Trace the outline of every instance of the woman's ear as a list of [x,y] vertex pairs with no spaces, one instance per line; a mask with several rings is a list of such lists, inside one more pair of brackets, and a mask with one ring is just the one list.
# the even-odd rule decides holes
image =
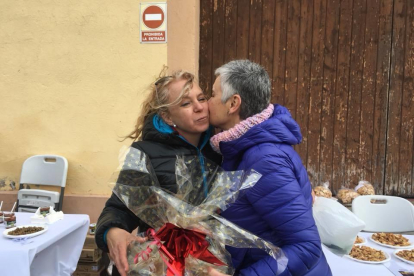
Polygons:
[[161,114],[161,118],[165,121],[164,122],[171,126],[173,125],[173,124],[170,114],[167,112],[162,112]]
[[229,104],[228,114],[238,114],[240,110],[241,104],[241,99],[240,95],[236,94],[235,94],[231,96],[228,102]]

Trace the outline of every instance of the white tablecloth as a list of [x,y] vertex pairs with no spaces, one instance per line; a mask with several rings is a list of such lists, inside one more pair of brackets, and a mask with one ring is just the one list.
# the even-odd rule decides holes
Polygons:
[[[1,223],[0,230],[2,232],[0,240],[0,275],[5,276],[24,276],[28,275],[37,276],[57,276],[70,275],[75,271],[83,246],[89,226],[89,215],[75,215],[65,214],[64,219],[56,222],[48,226],[48,230],[44,233],[38,236],[29,239],[24,242],[17,242],[3,236],[3,232],[5,228]],[[34,214],[28,213],[16,213],[17,225],[20,226],[30,224],[30,217]]]
[[[341,257],[334,254],[325,246],[323,246],[323,250],[331,269],[334,276],[366,276],[370,275],[381,276],[389,276],[396,275],[403,276],[397,272],[401,270],[406,271],[414,271],[414,266],[400,260],[395,257],[393,253],[396,249],[385,247],[372,242],[369,238],[373,233],[362,232],[357,235],[365,238],[367,241],[366,245],[383,251],[388,253],[391,257],[391,261],[381,264],[367,264],[354,261],[345,257]],[[403,235],[409,238],[412,243],[414,242],[414,235]]]

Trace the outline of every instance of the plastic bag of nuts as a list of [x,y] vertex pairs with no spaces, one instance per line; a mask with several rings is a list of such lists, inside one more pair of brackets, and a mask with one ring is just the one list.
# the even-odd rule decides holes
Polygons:
[[316,196],[321,197],[331,198],[332,197],[332,193],[329,188],[329,182],[325,182],[320,186],[315,187],[314,190]]
[[371,183],[367,182],[369,181],[361,180],[363,181],[359,181],[358,185],[355,187],[355,191],[359,193],[361,195],[375,195],[375,191],[374,188]]
[[338,191],[337,198],[344,204],[348,204],[352,203],[353,199],[361,195],[352,189],[343,188]]

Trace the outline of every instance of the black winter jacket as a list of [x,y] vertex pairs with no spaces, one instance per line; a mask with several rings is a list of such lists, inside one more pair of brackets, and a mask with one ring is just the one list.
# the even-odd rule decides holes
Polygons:
[[[134,142],[131,146],[144,152],[148,156],[159,182],[160,186],[174,193],[177,191],[175,170],[176,156],[196,156],[200,153],[206,158],[219,164],[221,161],[221,156],[213,151],[209,142],[209,131],[203,134],[200,140],[200,144],[198,148],[185,141],[178,133],[166,130],[165,125],[160,128],[153,115],[146,120],[143,130],[143,137],[142,141]],[[125,230],[131,232],[139,226],[139,232],[146,231],[149,227],[128,209],[113,192],[105,206],[98,220],[95,237],[96,244],[104,251],[108,253],[108,248],[104,240],[104,235],[107,229],[113,227],[117,227]]]

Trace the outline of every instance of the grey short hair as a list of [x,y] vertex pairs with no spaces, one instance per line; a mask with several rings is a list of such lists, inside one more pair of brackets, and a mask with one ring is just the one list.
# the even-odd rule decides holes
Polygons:
[[236,94],[240,95],[242,102],[241,101],[240,115],[241,119],[245,119],[263,111],[269,105],[271,96],[271,84],[269,76],[265,69],[259,64],[246,60],[235,60],[223,65],[215,70],[215,76],[221,76],[222,103],[225,103],[232,95]]

